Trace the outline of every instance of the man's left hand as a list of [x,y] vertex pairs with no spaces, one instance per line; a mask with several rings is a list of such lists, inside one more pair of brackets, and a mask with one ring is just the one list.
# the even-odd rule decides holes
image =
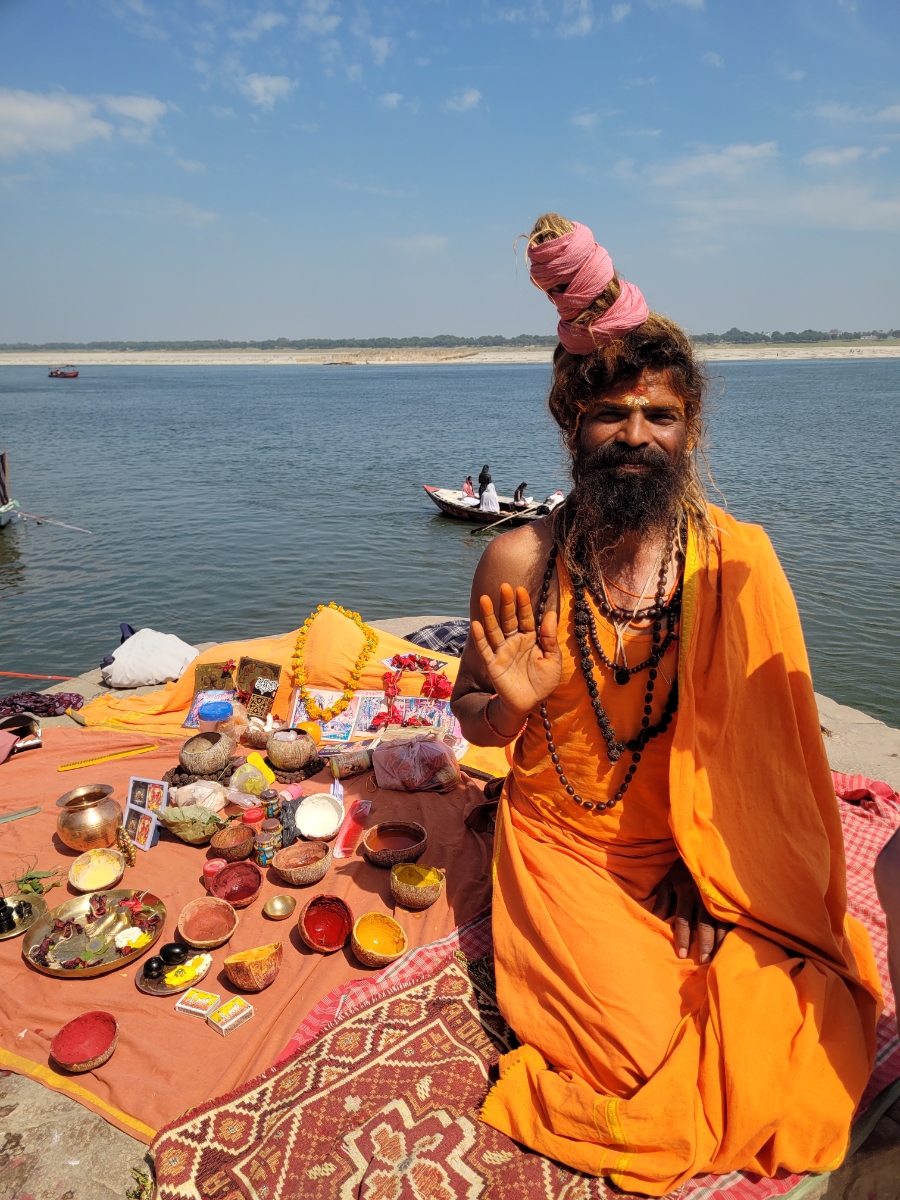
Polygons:
[[674,915],[675,948],[679,958],[687,958],[695,930],[698,938],[699,962],[705,965],[714,956],[726,934],[733,926],[713,918],[704,905],[698,888],[683,860],[678,859],[656,888],[653,915],[667,921]]

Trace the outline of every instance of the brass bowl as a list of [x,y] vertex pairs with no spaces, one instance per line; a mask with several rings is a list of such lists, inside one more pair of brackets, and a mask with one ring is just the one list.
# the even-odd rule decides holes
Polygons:
[[56,806],[62,810],[58,816],[57,831],[59,838],[66,846],[81,853],[96,848],[107,848],[115,845],[117,828],[122,822],[122,808],[112,797],[114,787],[110,785],[87,784],[66,793],[57,800]]
[[276,895],[269,898],[263,907],[263,911],[266,916],[274,920],[283,920],[289,918],[296,909],[296,898],[285,895]]

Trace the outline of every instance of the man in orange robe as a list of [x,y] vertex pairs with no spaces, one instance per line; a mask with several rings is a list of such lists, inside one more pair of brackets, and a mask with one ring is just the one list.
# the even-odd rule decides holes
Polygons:
[[466,737],[477,745],[516,745],[497,823],[493,915],[498,1001],[522,1045],[501,1060],[500,1078],[483,1103],[482,1119],[534,1150],[631,1191],[660,1197],[699,1172],[831,1171],[847,1151],[851,1118],[872,1069],[880,990],[868,934],[847,912],[840,819],[822,739],[799,618],[789,586],[766,534],[706,503],[697,470],[704,381],[685,334],[673,323],[648,311],[637,289],[619,279],[589,230],[551,214],[529,236],[532,274],[562,312],[549,404],[572,453],[575,488],[557,513],[494,539],[481,559],[472,588],[472,628],[452,701]]

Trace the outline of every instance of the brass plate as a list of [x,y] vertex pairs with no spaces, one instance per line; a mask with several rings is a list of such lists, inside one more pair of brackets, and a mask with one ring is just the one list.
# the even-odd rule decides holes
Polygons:
[[[166,986],[162,976],[156,979],[145,978],[143,964],[135,977],[135,983],[138,989],[148,995],[165,997],[178,994],[198,985],[204,979],[211,969],[213,965],[211,961],[204,970],[196,974],[190,981],[171,987]],[[210,953],[207,951],[196,951],[197,954]]]
[[[75,898],[44,914],[42,918],[31,927],[23,941],[22,954],[29,966],[42,973],[59,978],[85,978],[103,975],[126,967],[149,951],[163,932],[166,916],[166,906],[153,892],[130,889],[119,889],[93,893]],[[75,921],[86,927],[83,934],[74,934],[56,946],[57,955],[64,961],[84,956],[84,952],[100,949],[106,944],[106,950],[92,967],[67,969],[60,965],[46,966],[33,962],[29,955],[32,948],[39,946],[45,937],[52,933],[54,919]],[[125,899],[139,899],[158,914],[161,919],[147,946],[123,956],[117,953],[114,943],[115,934],[132,926],[129,909],[118,908],[118,902]],[[107,897],[109,912],[103,917],[89,921],[90,901],[93,896]]]
[[0,934],[0,941],[19,936],[28,931],[47,911],[47,904],[43,897],[36,894],[17,894],[6,898],[9,902],[14,904],[20,901],[26,901],[32,905],[32,915],[24,919],[15,916],[15,927],[8,932]]

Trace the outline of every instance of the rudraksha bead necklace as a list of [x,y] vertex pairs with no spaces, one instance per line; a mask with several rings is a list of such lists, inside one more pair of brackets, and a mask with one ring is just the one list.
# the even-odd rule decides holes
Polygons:
[[[675,636],[674,627],[681,601],[681,582],[677,587],[669,605],[662,604],[659,589],[655,606],[658,614],[653,624],[653,646],[650,657],[645,664],[629,670],[628,677],[647,666],[649,670],[641,728],[636,736],[626,742],[619,741],[599,698],[599,690],[593,674],[593,660],[587,632],[591,622],[583,619],[584,610],[592,618],[584,594],[584,580],[575,572],[572,576],[576,613],[575,631],[581,653],[580,665],[584,675],[597,722],[605,742],[610,763],[615,764],[626,750],[631,752],[631,762],[621,785],[612,798],[606,802],[586,800],[576,793],[565,774],[553,736],[546,700],[541,703],[539,710],[551,760],[561,785],[572,800],[585,810],[598,812],[613,808],[624,796],[636,772],[647,743],[666,731],[674,718],[678,703],[678,680],[673,681],[659,722],[651,726],[652,701],[659,663]],[[536,619],[539,641],[541,625],[559,549],[553,544],[544,574]],[[664,614],[667,618],[668,629],[665,639],[661,639],[661,619]],[[664,595],[666,561],[660,575]],[[615,666],[602,654],[603,661],[615,671]],[[594,622],[593,634],[599,646]]]

